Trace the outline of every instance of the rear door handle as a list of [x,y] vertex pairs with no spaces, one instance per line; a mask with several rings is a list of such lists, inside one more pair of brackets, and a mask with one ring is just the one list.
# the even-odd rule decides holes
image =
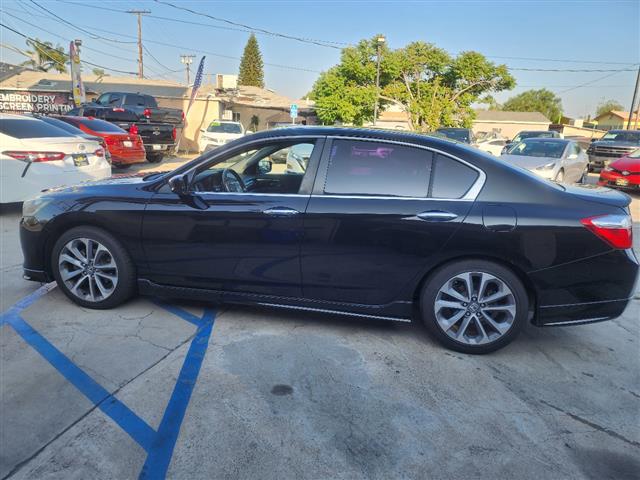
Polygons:
[[416,215],[419,219],[431,222],[445,222],[450,221],[455,219],[459,216],[450,212],[435,210],[427,211],[419,213]]
[[300,212],[292,208],[286,207],[273,207],[263,211],[264,214],[272,216],[282,217],[286,217],[298,215]]

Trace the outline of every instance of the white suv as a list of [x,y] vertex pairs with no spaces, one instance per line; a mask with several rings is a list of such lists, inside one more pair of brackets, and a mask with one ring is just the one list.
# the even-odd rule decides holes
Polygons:
[[241,123],[232,121],[215,120],[211,122],[207,128],[200,130],[199,147],[200,152],[206,152],[216,148],[243,136],[247,133],[252,133],[245,131]]

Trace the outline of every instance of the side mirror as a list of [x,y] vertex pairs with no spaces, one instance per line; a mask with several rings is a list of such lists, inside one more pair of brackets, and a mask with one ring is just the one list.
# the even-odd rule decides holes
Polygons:
[[268,159],[261,159],[258,163],[258,172],[261,174],[266,174],[272,171],[272,162]]
[[184,196],[189,194],[189,184],[188,177],[185,173],[185,175],[177,175],[169,179],[168,183],[170,188],[172,192],[180,196]]

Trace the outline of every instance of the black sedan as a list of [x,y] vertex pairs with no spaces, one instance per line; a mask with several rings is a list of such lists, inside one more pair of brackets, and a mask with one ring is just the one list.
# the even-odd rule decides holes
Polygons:
[[[633,293],[639,266],[633,251],[629,196],[603,188],[562,186],[546,180],[465,145],[438,138],[404,133],[340,128],[293,128],[253,134],[207,153],[170,173],[113,179],[51,190],[24,204],[21,231],[25,278],[38,281],[56,280],[63,292],[76,303],[87,308],[113,308],[137,293],[220,302],[246,303],[395,320],[421,319],[436,338],[449,348],[472,353],[489,352],[510,343],[528,320],[538,326],[579,324],[611,319],[621,315]],[[299,171],[274,166],[272,159],[293,149],[312,152]]]

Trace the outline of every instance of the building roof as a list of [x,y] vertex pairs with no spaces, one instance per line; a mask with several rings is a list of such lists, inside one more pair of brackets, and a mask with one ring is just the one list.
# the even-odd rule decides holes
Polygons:
[[[105,76],[101,78],[93,74],[87,74],[83,73],[82,77],[86,92],[99,93],[111,91],[134,93],[140,92],[157,96],[184,96],[187,90],[185,86],[175,82],[166,80],[142,79],[133,77],[113,76]],[[0,79],[0,89],[10,89],[44,91],[71,91],[71,81],[69,73],[56,73],[27,70],[23,70],[13,75]]]
[[[594,120],[597,120],[602,117],[610,115],[618,117],[623,120],[625,121],[629,120],[630,115],[628,111],[623,111],[611,110],[613,111],[606,112],[594,118]],[[631,120],[635,120],[637,114],[634,114]]]
[[475,121],[486,122],[513,123],[540,123],[549,124],[552,122],[540,112],[518,112],[510,111],[488,110],[476,110],[476,117]]
[[261,108],[268,108],[286,110],[288,111],[292,104],[297,104],[299,110],[308,110],[313,109],[314,102],[307,100],[294,100],[288,97],[278,94],[271,90],[263,88],[251,86],[241,86],[236,89],[219,93],[220,98],[233,104]]

